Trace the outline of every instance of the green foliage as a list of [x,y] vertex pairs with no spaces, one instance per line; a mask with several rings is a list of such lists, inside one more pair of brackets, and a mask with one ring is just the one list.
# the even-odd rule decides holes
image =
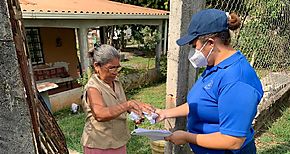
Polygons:
[[160,36],[161,34],[156,29],[154,30],[147,26],[143,28],[142,28],[140,32],[142,35],[143,42],[144,44],[143,51],[146,51],[155,53],[155,49],[157,44],[158,44],[160,40]]
[[[157,31],[155,26],[145,27],[142,25],[132,25],[128,26],[119,26],[123,28],[119,28],[124,30],[124,27],[128,28],[129,26],[132,31],[132,36],[134,40],[138,45],[138,48],[140,44],[144,44],[144,48],[140,48],[145,51],[149,50],[149,52],[153,52],[153,51],[160,39],[160,33]],[[129,4],[141,6],[156,9],[169,10],[169,0],[112,0],[114,1]],[[123,46],[124,46],[124,42],[120,41],[120,45]]]
[[77,81],[77,83],[84,87],[93,73],[93,69],[90,65],[84,74],[83,72],[83,76],[78,78]]
[[135,42],[136,40],[138,44],[143,44],[144,42],[143,41],[143,37],[141,33],[141,29],[145,26],[141,25],[132,25],[131,28],[132,32],[132,36]]
[[156,28],[156,26],[150,26],[136,25],[132,25],[131,28],[132,32],[132,36],[134,40],[138,45],[142,44],[145,46],[139,46],[140,49],[149,53],[150,54],[151,52],[151,54],[155,52],[156,45],[159,43],[161,34]]
[[[278,0],[263,0],[256,4],[258,2],[253,1],[249,8],[248,16],[245,20],[244,24],[238,35],[236,42],[237,47],[245,54],[253,66],[257,69],[268,69],[273,71],[277,71],[289,67],[290,65],[289,58],[290,60],[290,55],[286,54],[290,48],[288,40],[289,40],[289,26],[288,21],[281,20],[282,16],[286,15],[285,8],[286,5],[285,2]],[[290,15],[288,10],[288,16]]]
[[[155,67],[155,58],[145,57],[137,56],[133,56],[130,60],[122,62],[121,63],[122,68],[118,75],[121,77],[123,77],[129,74],[136,73],[144,72]],[[83,72],[83,77],[79,77],[77,80],[77,83],[84,87],[93,73],[93,69],[90,65],[84,74]]]
[[229,12],[235,12],[241,17],[242,21],[242,26],[240,30],[233,33],[233,39],[232,41],[235,48],[240,49],[246,56],[254,67],[256,69],[265,69],[273,71],[277,71],[289,68],[290,64],[290,54],[284,54],[289,52],[290,46],[288,42],[289,38],[290,28],[289,24],[290,20],[288,18],[290,14],[289,10],[290,6],[288,1],[274,0],[226,0],[222,1],[218,0],[207,0],[206,3],[208,8],[215,8],[223,10]]
[[167,73],[167,55],[162,55],[160,59],[160,80],[162,81],[166,81]]
[[129,66],[130,67],[122,67],[121,71],[119,72],[119,76],[125,76],[129,74],[141,72],[139,70],[135,69],[134,68]]
[[125,31],[131,26],[125,25],[115,25],[116,31],[120,31],[121,32],[117,34],[117,40],[114,40],[113,45],[116,49],[124,49],[126,47],[127,43],[127,42],[124,37],[125,36],[125,32],[123,31]]

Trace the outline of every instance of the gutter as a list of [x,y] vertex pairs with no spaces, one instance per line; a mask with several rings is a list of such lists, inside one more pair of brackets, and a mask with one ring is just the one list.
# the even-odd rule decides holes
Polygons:
[[103,14],[94,13],[96,14],[88,13],[73,13],[75,12],[69,13],[49,12],[27,12],[23,11],[22,13],[23,19],[169,19],[169,14],[163,14],[165,15],[159,14],[116,14],[112,14],[106,13],[108,14],[101,13]]

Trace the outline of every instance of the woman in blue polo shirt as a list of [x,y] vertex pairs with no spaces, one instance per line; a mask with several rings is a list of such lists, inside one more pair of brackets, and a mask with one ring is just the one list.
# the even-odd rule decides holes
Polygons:
[[223,153],[232,153],[247,154],[256,153],[256,149],[254,139],[254,131],[251,125],[257,111],[257,107],[263,95],[262,85],[254,70],[240,50],[236,50],[230,46],[230,34],[229,30],[235,30],[239,28],[240,24],[240,18],[234,13],[228,14],[223,11],[215,9],[205,9],[193,15],[188,30],[188,34],[177,40],[177,44],[181,46],[188,44],[193,47],[189,53],[189,61],[195,68],[200,67],[207,66],[205,70],[189,92],[187,98],[187,103],[175,108],[155,111],[159,114],[157,121],[161,121],[168,118],[187,116],[187,131],[177,130],[170,136],[164,139],[178,145],[189,143],[193,151],[197,154],[210,153],[214,154]]

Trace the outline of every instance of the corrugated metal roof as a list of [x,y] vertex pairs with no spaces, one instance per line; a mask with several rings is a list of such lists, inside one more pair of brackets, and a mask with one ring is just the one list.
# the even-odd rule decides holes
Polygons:
[[20,0],[20,3],[23,14],[37,14],[46,14],[44,13],[53,14],[57,14],[59,17],[62,14],[66,15],[71,14],[86,15],[86,14],[91,16],[94,15],[114,15],[121,16],[119,15],[130,16],[168,16],[169,12],[167,11],[147,8],[126,4],[111,1],[107,0]]

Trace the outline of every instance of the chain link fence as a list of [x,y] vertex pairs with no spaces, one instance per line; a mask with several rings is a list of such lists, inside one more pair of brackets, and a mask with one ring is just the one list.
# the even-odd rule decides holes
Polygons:
[[263,83],[264,91],[276,91],[290,82],[290,77],[289,75],[290,67],[290,1],[288,0],[207,0],[206,5],[207,8],[214,8],[223,10],[227,12],[234,12],[238,14],[241,19],[242,25],[240,29],[232,33],[232,44],[235,49],[239,49],[248,59],[257,72]]
[[209,8],[215,8],[223,10],[229,12],[235,12],[241,17],[242,21],[242,25],[241,29],[233,34],[234,38],[232,41],[232,43],[236,48],[241,50],[246,56],[251,63],[254,68],[258,70],[266,70],[275,72],[282,71],[286,71],[290,69],[290,46],[289,42],[290,36],[290,1],[286,0],[211,0],[206,3]]

